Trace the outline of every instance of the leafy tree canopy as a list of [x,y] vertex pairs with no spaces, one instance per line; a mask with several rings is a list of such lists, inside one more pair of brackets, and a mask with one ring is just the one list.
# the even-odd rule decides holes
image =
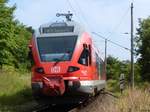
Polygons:
[[138,49],[137,50],[138,54],[140,57],[138,61],[141,69],[140,71],[142,79],[145,81],[149,81],[150,83],[150,17],[146,18],[148,19],[140,20],[139,23],[139,28],[137,30],[137,35],[136,40],[137,44],[136,44]]
[[28,47],[27,47],[29,39],[30,39],[31,35],[31,34],[28,30],[28,28],[16,20],[14,18],[13,14],[16,8],[15,6],[11,7],[9,7],[5,4],[7,4],[7,0],[0,0],[0,62],[1,68],[4,65],[10,65],[14,66],[18,68],[23,64],[26,66],[27,66],[27,57]]
[[[119,80],[120,74],[122,74],[122,72],[125,76],[127,82],[128,82],[132,81],[130,80],[131,78],[130,79],[131,75],[130,70],[131,64],[130,64],[131,62],[127,60],[125,61],[121,61],[114,57],[110,56],[108,56],[107,61],[107,78],[110,79],[115,80]],[[134,66],[135,70],[134,68],[135,74],[135,82],[140,82],[141,80],[141,78],[139,74],[139,64],[135,63]]]

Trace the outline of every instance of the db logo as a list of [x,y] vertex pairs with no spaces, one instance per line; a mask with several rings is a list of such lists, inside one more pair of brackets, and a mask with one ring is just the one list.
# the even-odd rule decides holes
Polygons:
[[51,68],[51,73],[60,73],[60,66],[55,66]]

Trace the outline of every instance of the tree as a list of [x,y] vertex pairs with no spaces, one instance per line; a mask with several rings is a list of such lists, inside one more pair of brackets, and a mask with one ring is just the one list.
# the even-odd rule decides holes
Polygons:
[[6,4],[4,4],[8,1],[4,0],[1,0],[0,3],[1,3],[0,6],[0,65],[2,66],[4,64],[10,64],[12,63],[14,58],[12,52],[11,54],[10,50],[12,46],[14,34],[13,32],[14,32],[13,16],[13,12],[15,9],[15,7],[6,7]]
[[[109,79],[118,80],[119,78],[121,73],[125,74],[126,81],[129,82],[131,81],[131,72],[130,74],[131,62],[129,60],[121,61],[116,58],[112,57],[113,56],[108,56],[107,61],[107,79]],[[141,80],[140,74],[139,73],[139,69],[140,67],[138,63],[134,63],[134,66],[135,70],[134,68],[135,74],[135,83],[139,83]]]
[[113,56],[108,56],[107,61],[107,75],[108,79],[111,79],[118,80],[121,73],[124,73],[128,79],[129,72],[129,70],[130,62],[128,61],[121,61],[116,58],[112,57]]
[[28,63],[27,58],[28,47],[27,47],[29,39],[30,39],[31,35],[30,31],[32,31],[32,29],[30,27],[28,28],[19,22],[20,21],[14,20],[13,13],[16,8],[15,6],[11,7],[9,7],[5,4],[7,4],[7,0],[0,0],[0,61],[1,69],[3,65],[9,65],[14,66],[18,68],[19,68],[22,63],[26,64]]
[[138,60],[139,64],[141,69],[140,70],[141,76],[144,81],[149,81],[150,83],[150,17],[146,18],[148,19],[140,20],[139,23],[139,28],[137,30],[136,44],[137,48],[137,54],[138,54],[140,58]]
[[25,68],[28,66],[29,62],[28,58],[27,60],[29,49],[28,48],[28,44],[31,37],[31,34],[24,25],[19,23],[20,22],[16,22],[15,35],[16,33],[15,39],[14,37],[15,45],[13,48],[12,52],[15,57],[15,59],[14,64],[16,68],[24,67]]

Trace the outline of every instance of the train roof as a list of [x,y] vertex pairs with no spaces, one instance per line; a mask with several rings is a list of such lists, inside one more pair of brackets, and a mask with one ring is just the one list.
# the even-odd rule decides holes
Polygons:
[[79,35],[86,31],[83,25],[80,24],[74,21],[59,21],[61,22],[55,21],[57,22],[51,22],[46,24],[42,24],[39,28],[40,29],[35,30],[34,37],[39,37],[52,36],[56,36],[57,34],[57,36],[61,35],[59,36],[66,35]]
[[[80,35],[84,32],[86,32],[89,30],[85,29],[85,27],[83,25],[77,22],[73,21],[57,21],[55,22],[51,22],[44,24],[40,25],[40,27],[36,30],[35,31],[33,38],[34,36],[34,38],[41,37],[47,37],[62,36],[69,36]],[[102,58],[104,60],[101,55],[102,55],[102,54],[95,45],[95,43],[93,43],[93,48],[98,56]]]

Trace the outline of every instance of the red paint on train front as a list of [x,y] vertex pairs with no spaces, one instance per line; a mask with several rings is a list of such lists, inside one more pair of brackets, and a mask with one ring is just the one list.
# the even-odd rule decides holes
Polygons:
[[[103,83],[101,85],[101,81],[105,81],[106,77],[104,67],[104,63],[102,59],[98,56],[98,53],[95,48],[90,35],[86,32],[82,32],[81,34],[75,35],[77,38],[74,46],[73,51],[66,52],[65,56],[66,55],[72,55],[70,61],[69,59],[64,61],[62,60],[55,59],[54,61],[43,61],[41,57],[48,57],[48,54],[44,53],[41,56],[40,52],[45,52],[43,47],[41,51],[39,49],[38,37],[34,35],[31,41],[29,46],[31,51],[32,57],[34,61],[34,64],[32,68],[32,84],[33,92],[43,94],[49,96],[62,96],[68,91],[70,86],[74,86],[73,84],[75,83],[76,90],[84,93],[89,92],[95,92],[95,88],[99,89],[99,90],[103,88],[103,87],[104,86],[100,87]],[[40,37],[39,41],[45,38],[52,38],[47,36],[45,37]],[[60,34],[59,36],[55,36],[55,38],[60,38]],[[63,56],[58,58],[62,59],[64,55],[61,55]],[[46,46],[45,48],[48,46],[44,45]]]

